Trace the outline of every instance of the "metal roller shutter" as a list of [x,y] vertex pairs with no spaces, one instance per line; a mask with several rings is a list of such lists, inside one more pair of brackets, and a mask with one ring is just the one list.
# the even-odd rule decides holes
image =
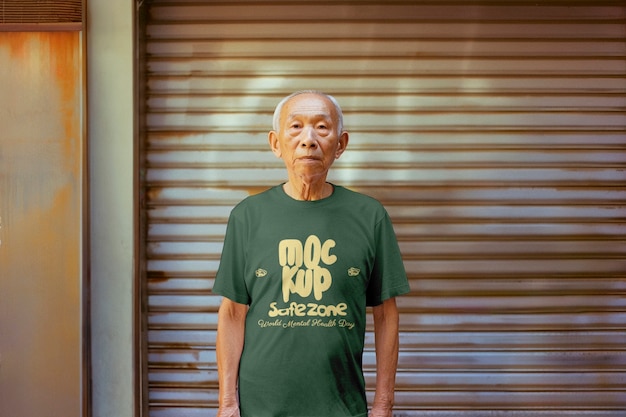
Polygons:
[[[398,300],[401,311],[401,345],[396,398],[396,416],[465,417],[502,416],[529,417],[624,417],[626,408],[626,190],[624,186],[626,162],[626,7],[623,2],[597,1],[441,1],[233,2],[154,1],[146,3],[148,18],[145,27],[147,107],[143,175],[146,234],[147,348],[149,416],[156,417],[216,415],[217,381],[214,347],[218,297],[210,294],[228,214],[239,200],[285,179],[283,164],[272,156],[265,140],[274,106],[281,97],[297,89],[314,88],[334,94],[343,105],[351,140],[348,151],[336,164],[331,180],[379,198],[393,217],[413,291]],[[365,360],[370,387],[374,377],[373,336],[368,332]]]

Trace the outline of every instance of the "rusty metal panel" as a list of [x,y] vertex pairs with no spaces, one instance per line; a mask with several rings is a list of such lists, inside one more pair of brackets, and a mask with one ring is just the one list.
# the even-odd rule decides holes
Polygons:
[[0,152],[0,416],[81,416],[86,408],[87,387],[83,326],[85,304],[83,299],[85,280],[83,273],[83,180],[84,147],[83,124],[83,65],[81,32],[29,33],[0,33]]
[[[396,416],[463,417],[505,416],[528,417],[623,417],[626,412],[626,175],[626,5],[611,1],[494,2],[346,1],[313,5],[305,2],[275,3],[262,1],[209,3],[156,0],[150,4],[146,47],[147,112],[144,153],[144,174],[146,238],[147,344],[149,415],[155,417],[216,415],[217,381],[214,346],[218,300],[211,292],[228,214],[243,197],[285,180],[283,164],[269,152],[266,139],[275,102],[293,90],[312,87],[333,93],[342,104],[351,138],[349,149],[336,164],[330,179],[381,199],[393,218],[413,292],[397,300],[401,310],[401,348],[395,408]],[[373,335],[368,331],[364,361],[370,396],[374,380]]]

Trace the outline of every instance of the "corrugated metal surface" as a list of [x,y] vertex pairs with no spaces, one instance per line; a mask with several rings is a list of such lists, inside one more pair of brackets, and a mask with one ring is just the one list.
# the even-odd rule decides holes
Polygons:
[[88,279],[84,261],[84,216],[85,144],[83,119],[84,113],[83,35],[79,32],[0,33],[0,417],[49,416],[75,417],[88,415],[89,369],[87,360],[89,344],[85,314],[88,305],[86,299]]
[[[218,298],[210,294],[227,218],[232,206],[244,197],[286,179],[283,166],[268,150],[266,139],[274,104],[283,96],[299,88],[318,88],[332,93],[342,102],[351,139],[348,151],[336,164],[332,180],[379,198],[393,217],[414,291],[401,299],[401,344],[396,401],[396,416],[624,417],[626,408],[626,188],[626,6],[620,2],[421,2],[417,1],[265,2],[202,2],[152,1],[146,28],[148,105],[144,181],[146,191],[149,401],[150,417],[215,415],[217,384],[214,347]],[[370,387],[374,377],[373,339],[368,333],[365,360]]]
[[34,23],[53,23],[76,22],[82,22],[82,0],[0,0],[0,24],[11,23],[9,24]]

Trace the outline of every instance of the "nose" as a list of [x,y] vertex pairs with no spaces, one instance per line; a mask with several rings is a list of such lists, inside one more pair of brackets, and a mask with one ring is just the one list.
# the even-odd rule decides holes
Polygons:
[[304,130],[302,134],[302,138],[300,142],[300,146],[304,148],[316,148],[317,146],[317,140],[315,134],[314,129],[310,128]]

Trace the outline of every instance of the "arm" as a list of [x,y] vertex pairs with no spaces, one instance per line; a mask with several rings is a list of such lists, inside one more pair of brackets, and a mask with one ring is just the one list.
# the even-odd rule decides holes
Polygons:
[[245,320],[248,308],[247,305],[237,303],[227,298],[223,298],[218,315],[218,328],[216,346],[219,386],[219,404],[218,417],[239,417],[239,408],[237,390],[237,384],[239,365],[244,343],[244,338]]
[[391,417],[394,400],[394,396],[395,380],[398,360],[399,340],[399,316],[396,304],[395,298],[391,298],[384,301],[383,304],[373,307],[376,357],[376,391],[371,413],[370,417]]

